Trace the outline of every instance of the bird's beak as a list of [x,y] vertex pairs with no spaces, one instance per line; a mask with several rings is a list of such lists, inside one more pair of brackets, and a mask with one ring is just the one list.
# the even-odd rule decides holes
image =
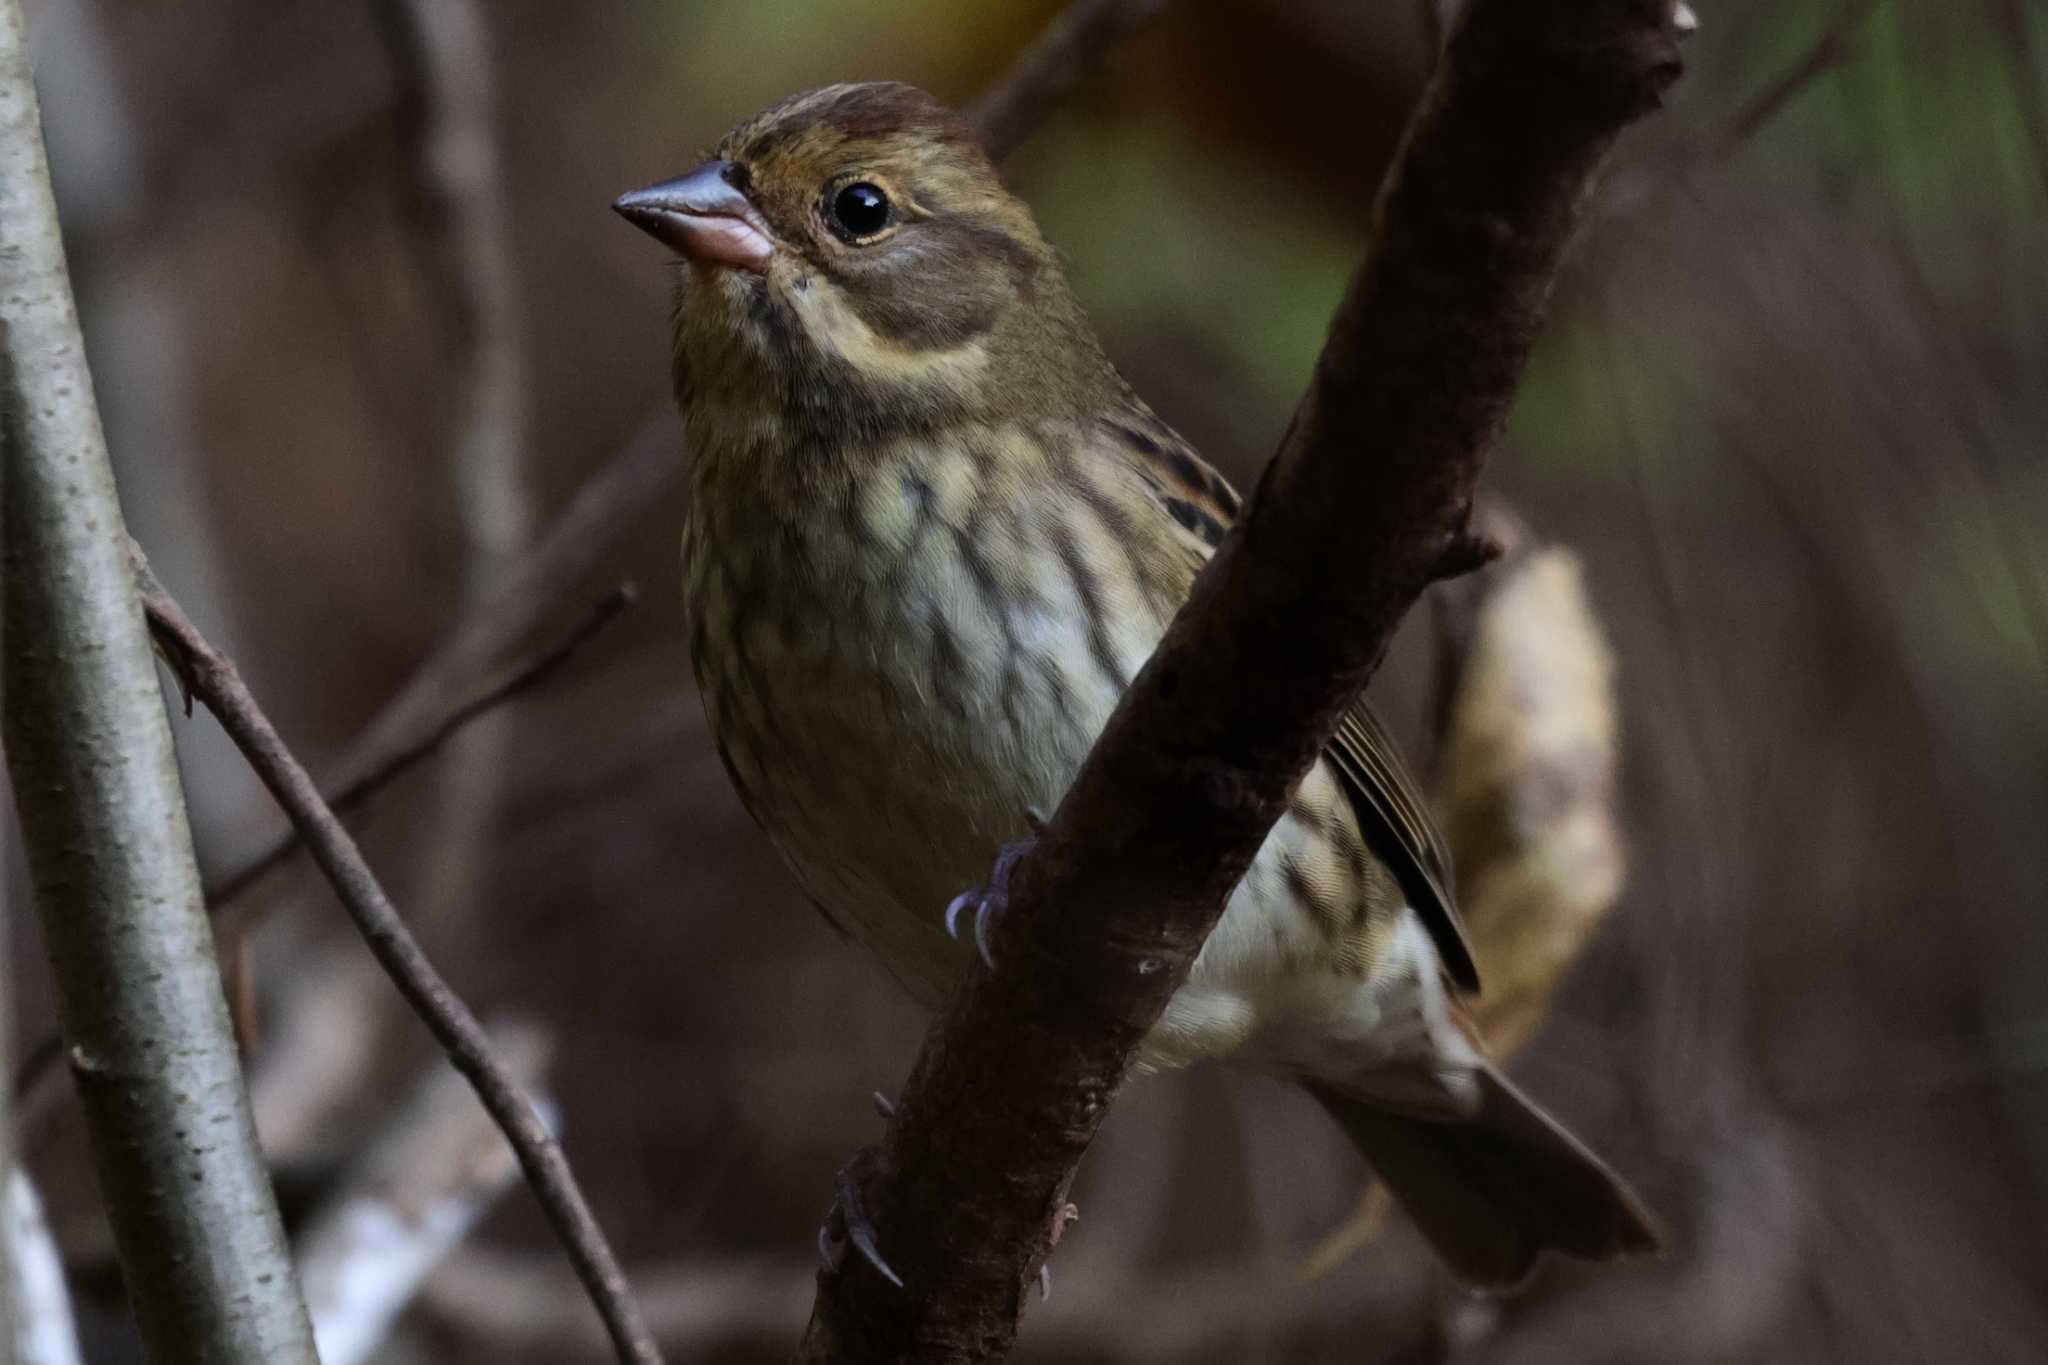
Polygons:
[[612,206],[621,216],[692,261],[764,273],[775,248],[765,222],[740,187],[738,168],[728,161],[712,160],[682,176],[622,195]]

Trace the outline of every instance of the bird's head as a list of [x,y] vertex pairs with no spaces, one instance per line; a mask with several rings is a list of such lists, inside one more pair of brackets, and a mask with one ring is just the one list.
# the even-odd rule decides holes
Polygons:
[[834,85],[789,98],[735,127],[696,170],[619,198],[616,210],[680,254],[675,343],[676,384],[686,414],[721,407],[753,421],[776,419],[807,430],[884,432],[956,421],[1087,411],[1116,383],[1028,208],[1005,188],[970,127],[918,88],[894,83]]

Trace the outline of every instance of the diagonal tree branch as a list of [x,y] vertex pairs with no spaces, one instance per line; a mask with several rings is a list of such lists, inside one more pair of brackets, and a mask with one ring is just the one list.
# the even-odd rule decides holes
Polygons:
[[125,551],[124,525],[77,325],[18,0],[0,0],[0,463],[4,465],[4,721],[6,754],[69,1054],[128,1294],[152,1360],[233,1365],[310,1365],[317,1359],[275,1200],[257,1145],[205,914],[175,759]]
[[208,707],[286,813],[382,967],[472,1087],[513,1148],[528,1181],[603,1320],[621,1361],[634,1365],[660,1365],[661,1358],[632,1299],[623,1274],[577,1184],[558,1142],[493,1048],[481,1024],[430,963],[340,821],[322,800],[311,778],[263,714],[231,662],[212,648],[153,576],[139,548],[129,547],[151,631],[188,690]]
[[[637,590],[632,583],[620,583],[600,596],[585,616],[529,658],[516,661],[509,672],[484,678],[471,695],[448,694],[416,730],[394,737],[392,743],[365,751],[347,766],[351,776],[326,799],[337,814],[351,814],[376,793],[435,754],[453,736],[471,722],[544,681],[637,600]],[[209,902],[216,907],[216,922],[223,930],[244,927],[254,919],[243,893],[288,859],[300,845],[298,833],[290,831],[217,885],[208,887]]]
[[1016,149],[1068,92],[1092,71],[1110,49],[1162,10],[1167,0],[1078,0],[1060,14],[999,80],[964,110],[968,119],[982,130],[982,140],[992,159],[1000,161]]
[[1116,711],[1034,852],[1017,869],[989,971],[978,969],[933,1026],[880,1147],[848,1171],[906,1288],[893,1288],[859,1257],[822,1277],[798,1361],[978,1361],[1003,1357],[1057,1229],[1073,1174],[1146,1033],[1157,1020],[1300,776],[1362,688],[1406,609],[1468,542],[1466,518],[1484,455],[1503,423],[1562,257],[1607,150],[1624,125],[1656,106],[1681,68],[1673,0],[1474,0],[1461,19],[1382,192],[1365,258],[1340,304],[1309,389],[1250,505]]
[[[545,642],[533,656],[512,661],[507,672],[492,672],[478,679],[448,679],[450,688],[459,683],[475,688],[469,693],[439,692],[437,704],[423,715],[418,726],[391,733],[388,741],[373,748],[359,746],[346,769],[351,775],[344,784],[332,787],[325,799],[336,814],[347,815],[362,807],[377,792],[423,763],[465,725],[545,680],[635,601],[637,591],[629,582],[616,585],[593,604],[587,615],[557,638]],[[297,831],[289,829],[241,868],[205,889],[218,933],[246,932],[256,924],[260,902],[243,894],[284,863],[301,847]],[[49,1032],[29,1046],[15,1072],[13,1095],[22,1105],[24,1127],[40,1112],[62,1054],[61,1039]]]

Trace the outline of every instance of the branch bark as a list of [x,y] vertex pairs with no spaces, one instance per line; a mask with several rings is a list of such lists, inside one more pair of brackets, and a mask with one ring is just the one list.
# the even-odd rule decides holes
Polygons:
[[1159,1017],[1294,786],[1364,685],[1407,607],[1468,543],[1467,514],[1485,452],[1502,425],[1565,249],[1608,147],[1625,124],[1656,106],[1680,68],[1672,0],[1475,0],[1462,18],[1381,194],[1366,255],[1341,302],[1307,393],[1254,498],[1110,721],[1036,849],[1014,873],[1011,908],[996,928],[995,972],[978,969],[933,1026],[880,1147],[849,1170],[905,1289],[895,1289],[857,1256],[821,1281],[798,1361],[976,1361],[1003,1357],[1054,1237],[1076,1167],[1145,1035]]
[[202,898],[166,721],[126,553],[126,537],[75,317],[18,2],[0,0],[0,401],[5,405],[5,739],[43,931],[57,985],[59,1012],[131,1303],[154,1361],[314,1363],[312,1336],[253,1131]]
[[284,810],[381,966],[471,1086],[510,1144],[527,1179],[606,1326],[620,1360],[631,1365],[660,1365],[661,1358],[633,1301],[623,1273],[576,1182],[560,1146],[494,1048],[479,1021],[429,961],[338,818],[322,799],[315,784],[262,712],[231,662],[212,648],[150,572],[139,548],[129,547],[152,632],[189,691],[207,706]]

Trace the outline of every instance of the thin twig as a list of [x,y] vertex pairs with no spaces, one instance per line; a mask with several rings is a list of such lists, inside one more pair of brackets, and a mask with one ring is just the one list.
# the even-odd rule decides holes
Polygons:
[[1292,426],[1248,506],[1111,717],[1039,842],[1012,874],[1010,908],[995,928],[994,971],[977,967],[932,1027],[860,1192],[901,1291],[855,1256],[821,1280],[799,1362],[987,1361],[1007,1354],[1077,1168],[1123,1079],[1300,779],[1369,678],[1401,618],[1467,537],[1467,514],[1485,454],[1503,425],[1562,259],[1610,145],[1626,124],[1655,107],[1680,69],[1676,6],[1631,0],[1475,0],[1460,22],[1381,194],[1366,255],[1347,290]]
[[428,960],[337,816],[322,800],[315,784],[261,711],[231,662],[212,648],[152,574],[138,546],[130,548],[151,632],[192,693],[209,708],[292,822],[380,964],[472,1087],[515,1151],[527,1179],[604,1322],[620,1360],[638,1365],[659,1365],[660,1356],[631,1297],[625,1278],[571,1171],[559,1144],[493,1049],[480,1023]]
[[993,160],[1002,160],[1042,123],[1059,100],[1096,67],[1108,50],[1160,11],[1167,0],[1078,0],[1061,13],[1007,72],[964,111],[968,120],[982,129],[984,144]]
[[[519,1177],[515,1156],[455,1073],[436,1058],[415,1085],[413,1094],[350,1157],[347,1172],[298,1234],[296,1251],[323,1365],[361,1365],[377,1357],[398,1318],[417,1297],[421,1287]],[[538,1086],[554,1048],[545,1032],[512,1020],[490,1025],[490,1038],[521,1085]],[[544,1256],[568,1301],[560,1305],[564,1318],[599,1340],[592,1350],[602,1350],[602,1329],[579,1309],[580,1289],[553,1256]]]
[[[413,753],[423,757],[452,730],[450,718],[500,688],[507,697],[521,689],[495,680],[529,673],[528,686],[573,652],[559,640],[535,645],[536,636],[584,586],[609,545],[630,525],[632,518],[655,504],[682,467],[682,450],[675,417],[664,415],[650,420],[579,492],[528,552],[505,568],[499,590],[431,654],[349,748],[332,781],[337,792],[375,791],[368,779]],[[281,862],[298,840],[289,835],[244,873],[231,878],[213,900],[216,916],[223,916]],[[565,638],[588,638],[597,625],[588,622]]]
[[[374,762],[325,799],[336,814],[347,815],[357,810],[366,800],[436,753],[448,740],[474,720],[542,683],[637,600],[637,587],[625,581],[607,591],[576,624],[505,676],[480,680],[479,690],[432,719],[430,728],[407,739],[402,746],[376,756]],[[277,838],[268,848],[208,889],[208,901],[219,908],[215,922],[223,929],[248,927],[253,916],[242,894],[289,858],[301,846],[298,834],[293,830]]]
[[[473,694],[447,697],[446,708],[428,717],[424,730],[395,736],[396,747],[365,753],[364,761],[347,765],[355,774],[323,798],[337,815],[352,814],[374,795],[436,753],[447,740],[470,722],[544,681],[637,600],[635,587],[622,582],[604,594],[578,623],[530,657],[517,662],[508,674],[479,677]],[[244,895],[299,850],[302,841],[297,829],[288,829],[261,853],[206,891],[219,934],[246,934],[254,927],[265,905]],[[63,1049],[60,1036],[50,1031],[28,1047],[15,1071],[13,1094],[24,1110],[23,1125],[33,1122],[60,1071]]]
[[1615,186],[1590,217],[1585,234],[1632,213],[1670,187],[1684,182],[1697,170],[1738,151],[1795,102],[1819,78],[1852,58],[1854,34],[1875,7],[1876,0],[1845,0],[1840,9],[1793,62],[1739,107],[1718,132],[1704,133]]
[[1749,141],[1822,75],[1845,64],[1852,54],[1852,37],[1875,7],[1877,0],[1847,0],[1799,58],[1740,108],[1717,140],[1718,149],[1726,151]]

